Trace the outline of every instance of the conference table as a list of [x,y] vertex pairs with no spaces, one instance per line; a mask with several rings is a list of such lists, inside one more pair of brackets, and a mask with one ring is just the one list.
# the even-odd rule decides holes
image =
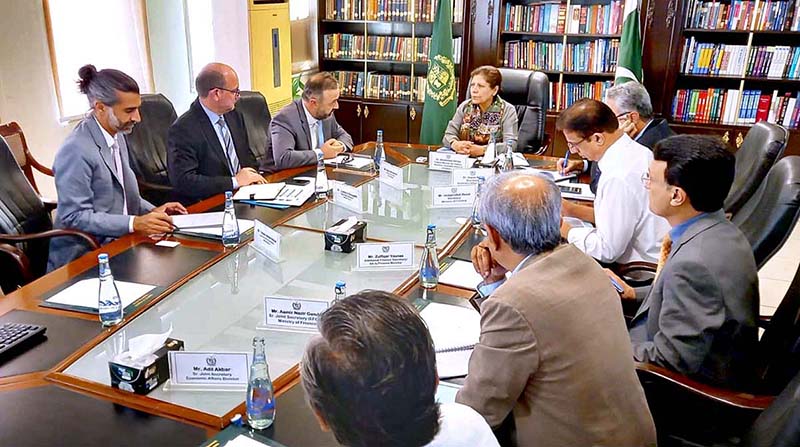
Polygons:
[[[367,223],[367,242],[413,242],[416,261],[422,253],[427,223],[436,224],[439,258],[445,264],[454,258],[469,260],[469,249],[481,239],[468,222],[472,207],[440,208],[431,206],[432,187],[451,185],[451,172],[430,170],[421,158],[437,148],[431,146],[385,143],[387,160],[403,170],[403,189],[397,189],[379,181],[376,174],[328,166],[328,178],[361,189],[363,212],[359,214],[328,199],[311,198],[303,206],[278,209],[236,203],[238,219],[255,219],[275,229],[282,236],[280,261],[273,261],[251,246],[251,235],[246,233],[237,247],[227,250],[217,241],[173,234],[158,240],[136,234],[126,235],[99,249],[109,254],[115,280],[154,285],[154,289],[132,304],[121,325],[103,329],[95,315],[41,306],[43,301],[82,279],[97,278],[97,252],[92,252],[0,299],[0,320],[47,325],[47,340],[0,365],[0,445],[201,445],[215,447],[231,437],[249,431],[229,425],[233,415],[245,413],[243,390],[169,387],[163,384],[144,396],[110,387],[108,361],[128,347],[128,341],[137,336],[172,331],[170,337],[184,341],[185,351],[221,352],[251,352],[253,336],[265,337],[269,371],[276,391],[277,417],[273,426],[254,436],[271,445],[337,445],[331,434],[321,432],[304,401],[298,367],[306,343],[314,332],[282,330],[264,325],[264,297],[273,295],[330,301],[336,281],[346,280],[348,294],[367,289],[390,290],[418,305],[433,301],[464,306],[475,291],[441,284],[433,291],[423,290],[418,283],[416,270],[359,270],[355,253],[324,251],[323,231],[341,219],[356,216]],[[222,210],[225,197],[218,195],[189,206],[190,214]],[[314,176],[315,167],[307,166],[270,174],[270,183],[301,176]],[[526,156],[533,167],[555,169],[555,158]],[[376,144],[368,142],[355,148],[355,152],[371,155]],[[175,248],[155,244],[160,240],[180,242]]]

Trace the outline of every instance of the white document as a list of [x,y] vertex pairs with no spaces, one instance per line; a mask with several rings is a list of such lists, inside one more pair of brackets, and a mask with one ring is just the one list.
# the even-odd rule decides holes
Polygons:
[[315,179],[310,177],[296,177],[297,180],[307,180],[309,184],[301,185],[286,184],[274,200],[263,201],[268,204],[294,206],[302,206],[314,193],[314,183]]
[[[79,281],[46,300],[46,302],[71,306],[76,306],[94,309],[98,309],[99,281],[98,277]],[[156,287],[157,286],[115,280],[116,285],[122,302],[123,309]]]
[[373,164],[372,158],[353,156],[349,156],[350,160],[346,162],[344,161],[348,159],[348,155],[339,155],[336,157],[331,159],[327,159],[323,162],[327,165],[332,166],[340,166],[349,167],[355,169],[362,169],[367,167]]
[[562,217],[564,222],[568,224],[573,228],[594,228],[592,224],[577,218],[566,216]]
[[196,351],[168,351],[168,358],[171,383],[175,385],[224,385],[228,386],[233,385],[244,386],[248,385],[249,366],[251,361],[249,353],[238,353],[204,352]]
[[369,269],[382,270],[413,269],[416,267],[414,259],[414,242],[396,242],[394,243],[361,243],[357,244],[357,263],[358,269]]
[[333,202],[350,210],[360,213],[364,213],[363,204],[362,192],[360,187],[353,187],[340,182],[335,182],[333,188]]
[[223,218],[224,212],[212,212],[208,213],[203,213],[180,215],[176,215],[172,216],[173,225],[180,230],[191,228],[206,227],[221,226]]
[[461,385],[445,382],[439,382],[435,395],[435,401],[442,404],[449,403],[454,403],[457,392],[463,387]]
[[459,154],[452,152],[429,152],[428,160],[429,162],[429,169],[433,170],[450,171],[454,169],[471,167],[474,160],[468,157],[470,156],[463,154]]
[[280,260],[281,254],[281,234],[268,226],[257,220],[253,221],[255,225],[254,238],[252,244],[255,249],[276,262]]
[[241,434],[227,442],[223,447],[264,447],[265,444]]
[[394,188],[402,190],[403,188],[403,169],[393,165],[387,161],[381,162],[379,177],[379,181],[388,185]]
[[239,189],[233,197],[233,200],[272,200],[276,199],[278,195],[284,187],[286,183],[270,183],[244,186]]
[[[221,223],[216,226],[203,227],[189,228],[188,229],[180,228],[182,234],[193,235],[203,237],[222,238],[222,228]],[[237,219],[240,233],[243,234],[253,228],[254,224],[253,220],[243,219]]]
[[476,195],[476,185],[468,185],[466,186],[456,186],[434,187],[432,191],[432,208],[455,208],[472,207],[475,201]]
[[483,279],[475,270],[471,262],[468,262],[460,260],[453,260],[452,264],[440,274],[439,282],[445,284],[471,290],[475,290],[478,285]]
[[591,201],[595,201],[595,194],[591,192],[590,185],[583,183],[560,183],[558,185],[561,192],[562,198],[580,200]]
[[479,342],[480,332],[480,314],[472,308],[436,303],[429,303],[420,313],[430,332],[436,352],[437,368],[440,378],[454,377],[466,375],[469,358],[475,345]]
[[459,186],[473,185],[479,183],[479,177],[483,177],[486,181],[495,174],[493,168],[473,168],[471,169],[454,169],[452,172],[452,185]]
[[557,171],[537,169],[538,168],[527,168],[524,170],[528,171],[535,172],[546,177],[551,179],[556,182],[560,182],[564,180],[575,178],[578,174],[572,173],[564,175],[561,174]]

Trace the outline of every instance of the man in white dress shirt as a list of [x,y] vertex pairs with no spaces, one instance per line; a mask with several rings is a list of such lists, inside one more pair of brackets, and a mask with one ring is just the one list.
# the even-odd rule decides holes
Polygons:
[[574,228],[567,222],[562,223],[561,234],[571,243],[602,263],[627,263],[637,261],[656,262],[659,256],[661,241],[670,228],[666,220],[653,214],[649,209],[648,193],[641,179],[647,171],[653,156],[649,149],[633,140],[619,127],[618,120],[613,111],[602,102],[590,99],[581,99],[561,113],[556,124],[557,130],[563,132],[570,152],[597,163],[603,174],[598,185],[594,208],[565,201],[562,206],[562,215],[577,218],[593,224],[595,228],[587,227]]

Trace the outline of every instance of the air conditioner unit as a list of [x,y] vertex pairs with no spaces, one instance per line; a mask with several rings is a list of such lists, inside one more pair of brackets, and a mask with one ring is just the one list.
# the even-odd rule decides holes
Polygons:
[[270,112],[273,115],[283,107],[292,101],[291,72],[291,33],[289,15],[289,3],[268,3],[262,0],[249,0],[249,28],[252,88],[262,93],[266,98]]

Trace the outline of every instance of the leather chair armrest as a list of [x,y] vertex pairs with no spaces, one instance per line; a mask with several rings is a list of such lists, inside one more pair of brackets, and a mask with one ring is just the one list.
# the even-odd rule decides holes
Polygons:
[[52,213],[57,207],[57,200],[52,198],[46,197],[41,196],[40,198],[45,208],[48,213]]
[[22,276],[23,284],[27,283],[33,280],[33,275],[30,268],[30,263],[28,258],[22,250],[12,245],[0,243],[0,255],[6,255],[16,263],[18,270]]
[[647,378],[653,378],[670,384],[676,387],[707,399],[715,401],[727,406],[738,409],[762,411],[770,405],[776,396],[756,395],[744,392],[720,388],[696,381],[681,374],[653,364],[636,362],[635,367],[640,379]]
[[166,186],[148,182],[140,179],[136,179],[141,190],[153,190],[166,192],[170,192],[174,189],[170,186]]
[[27,160],[30,164],[33,167],[40,172],[51,177],[55,176],[52,169],[45,166],[39,162],[33,157],[32,153],[26,149],[25,153]]
[[652,263],[640,261],[636,261],[625,264],[618,264],[613,266],[612,270],[632,287],[643,287],[652,284],[654,278],[657,265]]
[[0,243],[12,244],[25,241],[46,238],[66,236],[74,236],[84,239],[93,250],[100,248],[100,245],[94,237],[88,234],[78,230],[68,229],[54,229],[45,232],[16,235],[0,234]]

